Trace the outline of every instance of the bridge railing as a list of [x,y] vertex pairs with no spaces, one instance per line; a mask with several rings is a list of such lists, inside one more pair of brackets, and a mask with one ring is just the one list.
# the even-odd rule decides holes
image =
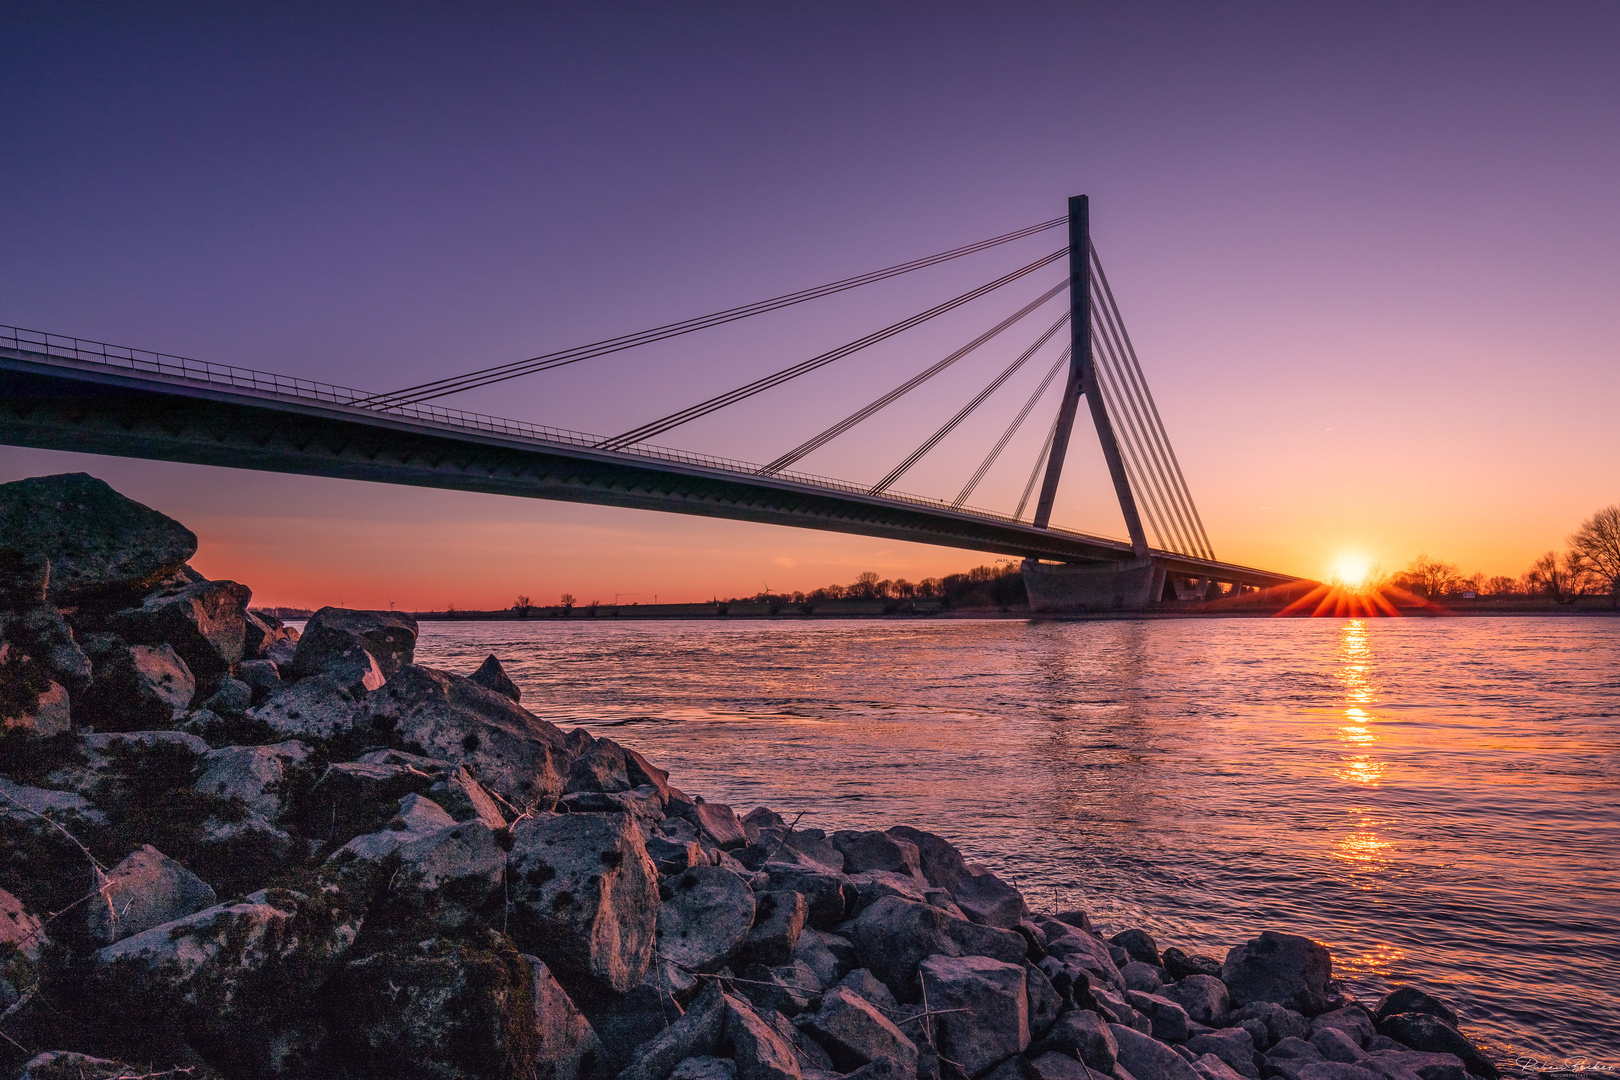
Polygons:
[[[597,450],[601,436],[517,420],[422,403],[375,407],[375,394],[350,387],[79,338],[8,326],[0,326],[0,347],[52,357],[105,365],[136,373],[197,381],[281,397],[361,408],[370,413],[399,416],[443,426]],[[754,478],[767,477],[876,499],[1016,525],[1030,524],[1016,517],[975,507],[960,507],[940,500],[887,490],[873,497],[867,486],[835,478],[786,470],[764,474],[759,464],[648,444],[636,444],[604,453],[675,462]],[[1049,532],[1090,539],[1097,537],[1052,527]]]

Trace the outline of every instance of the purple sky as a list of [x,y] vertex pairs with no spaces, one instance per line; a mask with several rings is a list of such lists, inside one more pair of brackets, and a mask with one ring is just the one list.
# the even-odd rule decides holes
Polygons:
[[[1598,507],[1620,500],[1620,7],[1605,5],[960,4],[580,5],[574,12],[499,5],[20,4],[8,5],[0,38],[0,322],[380,389],[532,355],[817,284],[1061,215],[1068,194],[1092,195],[1094,236],[1219,557],[1318,576],[1345,550],[1397,567],[1422,551],[1489,573],[1518,573]],[[0,478],[85,468],[198,529],[205,572],[247,580],[264,602],[503,605],[516,593],[682,599],[847,580],[863,568],[912,579],[973,564],[971,553],[675,516],[0,448]],[[736,326],[448,400],[449,405],[612,434],[864,334],[1062,245],[1057,235]],[[962,343],[1061,275],[1053,273],[658,441],[748,460],[766,461]],[[1035,319],[1001,343],[801,464],[807,472],[876,480],[1035,336]],[[1039,376],[1037,363],[897,486],[950,497]],[[1057,522],[1118,536],[1123,532],[1088,428],[1071,456]],[[1010,511],[1051,416],[1045,406],[972,501]]]

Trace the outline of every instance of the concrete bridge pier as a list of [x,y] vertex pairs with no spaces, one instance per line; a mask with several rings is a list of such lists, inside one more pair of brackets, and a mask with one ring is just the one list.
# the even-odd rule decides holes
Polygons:
[[1166,569],[1151,557],[1142,557],[1126,562],[1090,564],[1044,563],[1026,559],[1021,568],[1032,613],[1048,613],[1147,609],[1162,596],[1166,580]]

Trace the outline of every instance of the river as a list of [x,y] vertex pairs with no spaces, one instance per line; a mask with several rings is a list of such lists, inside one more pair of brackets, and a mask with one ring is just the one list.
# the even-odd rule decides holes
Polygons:
[[1414,982],[1455,1002],[1470,1033],[1504,1058],[1620,1060],[1620,618],[1543,618],[1353,620],[936,621],[566,621],[423,623],[418,662],[469,674],[490,651],[501,658],[531,711],[564,727],[581,726],[642,751],[684,790],[746,810],[763,804],[825,830],[910,824],[942,834],[1021,888],[1036,909],[1086,908],[1109,931],[1140,924],[1160,942],[1214,955],[1266,928],[1305,933],[1331,946],[1337,974],[1366,1002],[1394,982]]

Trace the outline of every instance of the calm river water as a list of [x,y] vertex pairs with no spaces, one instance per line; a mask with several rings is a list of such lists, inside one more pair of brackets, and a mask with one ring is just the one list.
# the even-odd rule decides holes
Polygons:
[[1503,1055],[1620,1063],[1620,619],[1482,618],[1446,620],[1177,620],[1173,621],[525,622],[423,624],[418,661],[469,674],[489,651],[500,656],[532,711],[565,727],[580,725],[642,751],[683,789],[746,810],[762,804],[824,829],[911,824],[941,833],[1021,887],[1038,908],[1084,907],[1109,930],[1141,924],[1161,943],[1215,954],[1265,928],[1307,933],[1332,947],[1336,970],[1365,1001],[1393,981],[1414,981],[1458,1003],[1470,1031]]

